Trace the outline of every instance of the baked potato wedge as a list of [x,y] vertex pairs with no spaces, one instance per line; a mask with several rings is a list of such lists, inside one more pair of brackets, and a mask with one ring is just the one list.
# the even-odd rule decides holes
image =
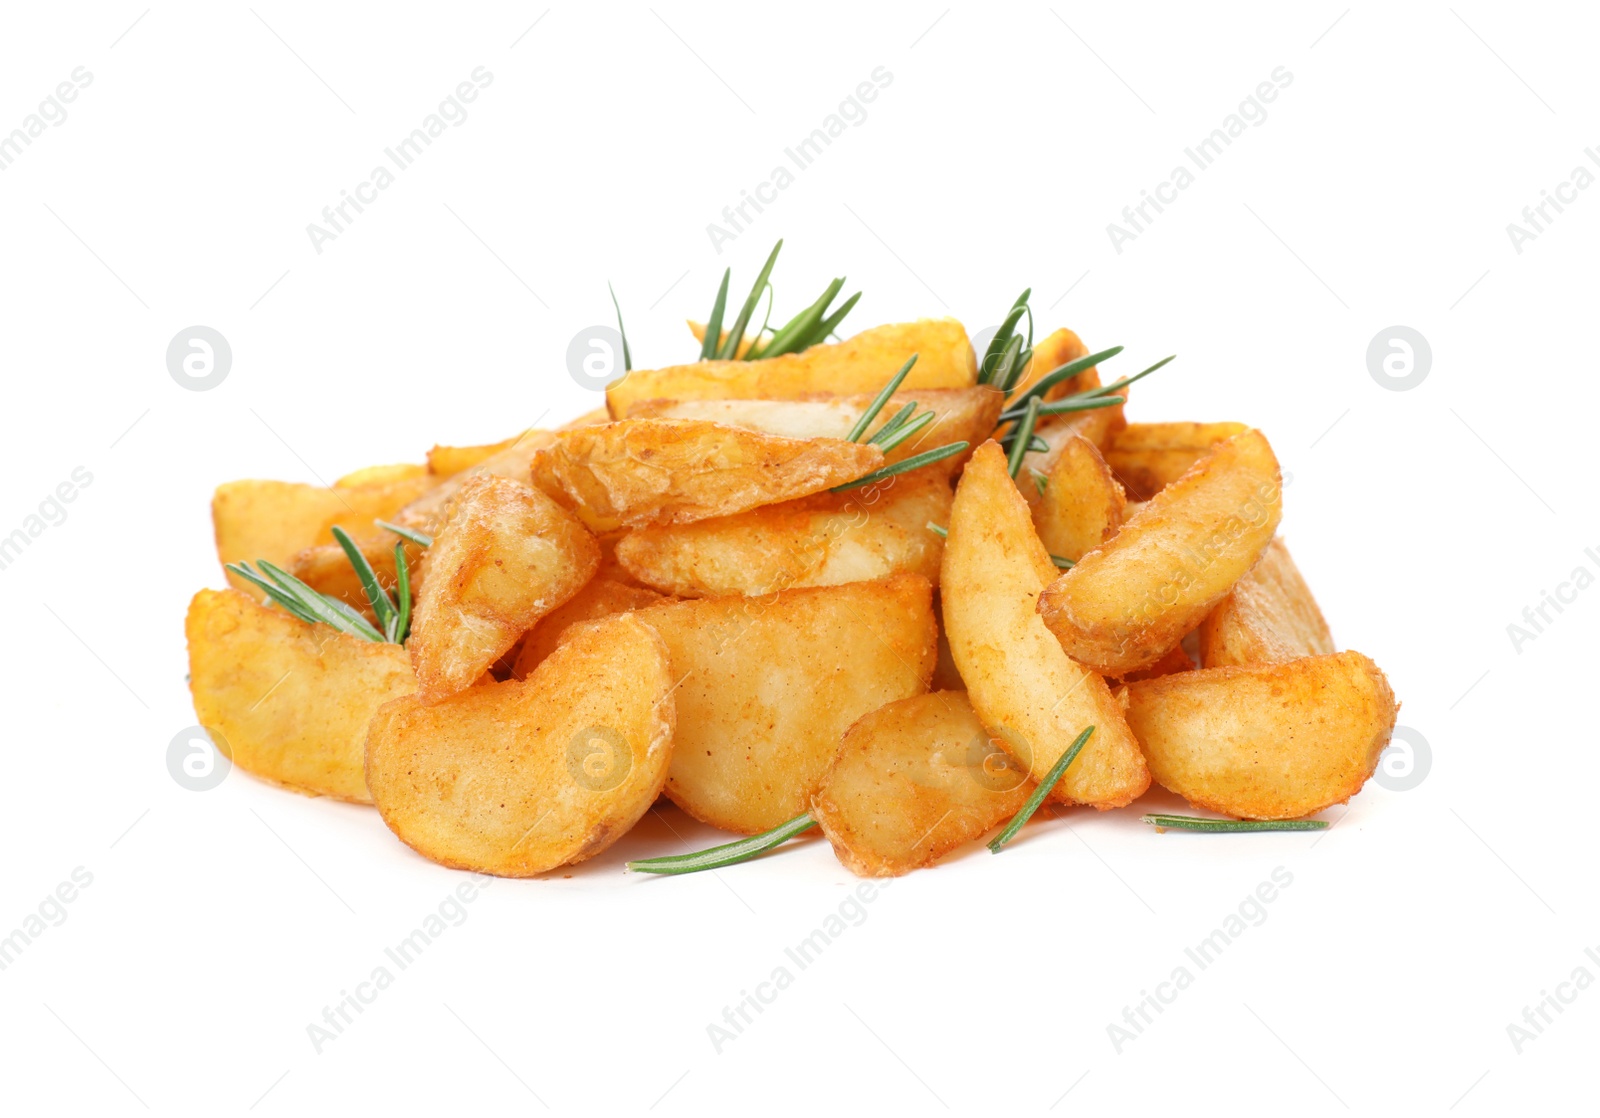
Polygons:
[[746,833],[763,832],[809,809],[810,799],[837,753],[844,731],[862,715],[887,703],[926,692],[934,663],[935,633],[930,583],[918,575],[901,575],[887,580],[781,592],[764,598],[702,599],[654,606],[633,614],[659,632],[668,647],[676,689],[678,727],[665,793],[694,818],[727,830]]
[[365,467],[342,476],[334,481],[333,488],[339,489],[360,488],[392,484],[426,477],[430,473],[426,465],[408,463]]
[[888,478],[881,486],[818,495],[690,524],[638,529],[617,543],[616,559],[629,574],[647,585],[682,598],[769,594],[778,590],[881,579],[900,572],[918,573],[937,583],[943,540],[926,525],[945,523],[953,497],[948,482],[939,476],[924,477],[921,472]]
[[1200,669],[1127,685],[1128,720],[1140,742],[1155,780],[1200,808],[1244,819],[1291,819],[1310,815],[1355,794],[1374,771],[1394,727],[1398,707],[1386,678],[1376,664],[1358,652],[1347,652],[1272,664]]
[[1234,422],[1201,423],[1195,422],[1126,424],[1110,436],[1109,446],[1103,448],[1106,459],[1132,499],[1143,501],[1151,498],[1162,488],[1181,476],[1216,445],[1246,430],[1246,425]]
[[512,674],[516,679],[525,679],[555,650],[569,626],[639,609],[663,601],[663,595],[647,588],[630,585],[598,574],[571,598],[541,619],[525,636],[515,661]]
[[1006,457],[992,440],[979,448],[964,471],[955,496],[942,561],[940,596],[950,650],[978,717],[1036,782],[1042,778],[1087,725],[1096,730],[1050,795],[1059,801],[1107,808],[1124,806],[1145,792],[1150,776],[1121,708],[1102,677],[1072,661],[1035,611],[1036,600],[1056,569],[1035,534],[1027,507],[1008,473]]
[[1272,538],[1281,517],[1281,479],[1277,461],[1264,435],[1252,428],[1219,444],[1183,476],[1160,490],[1108,543],[1089,553],[1049,585],[1039,599],[1038,612],[1071,658],[1102,674],[1119,676],[1152,664],[1190,632],[1256,562]]
[[531,465],[534,484],[573,511],[590,529],[600,532],[658,524],[684,524],[806,496],[861,477],[882,466],[885,458],[878,447],[839,439],[791,439],[700,420],[633,419],[562,432],[549,448],[537,452]]
[[1280,536],[1273,540],[1256,564],[1235,584],[1229,595],[1216,605],[1198,629],[1201,664],[1206,667],[1282,662],[1308,656],[1333,654],[1335,647],[1328,625]]
[[1035,528],[1047,551],[1076,563],[1085,554],[1109,540],[1122,526],[1126,504],[1123,490],[1093,443],[1077,434],[1066,440],[1043,482],[1032,484],[1039,500],[1031,507]]
[[410,656],[400,645],[368,641],[319,624],[310,625],[237,590],[202,590],[192,599],[186,621],[190,685],[197,718],[216,746],[245,772],[296,791],[370,804],[363,772],[363,751],[368,721],[384,703],[416,691]]
[[964,692],[934,692],[890,703],[861,717],[845,732],[839,753],[812,799],[812,812],[841,862],[859,876],[897,876],[928,865],[1016,814],[1034,787],[1027,774],[985,730]]
[[666,649],[657,635],[632,614],[597,621],[557,649],[526,679],[473,686],[433,705],[413,695],[386,704],[372,721],[366,744],[366,776],[380,814],[397,837],[426,857],[447,866],[509,877],[527,877],[583,860],[603,850],[633,826],[658,797],[670,760],[675,708]]
[[450,515],[428,550],[409,643],[423,702],[436,702],[471,685],[543,617],[575,595],[594,576],[599,564],[599,545],[575,518],[538,490],[509,479],[483,476],[471,478],[461,489]]
[[626,418],[637,401],[658,399],[793,398],[812,393],[872,393],[884,386],[912,354],[919,358],[904,384],[905,388],[965,388],[976,384],[976,359],[964,327],[953,318],[944,318],[873,327],[839,343],[815,345],[801,352],[753,361],[706,361],[652,370],[634,370],[605,390],[612,418]]

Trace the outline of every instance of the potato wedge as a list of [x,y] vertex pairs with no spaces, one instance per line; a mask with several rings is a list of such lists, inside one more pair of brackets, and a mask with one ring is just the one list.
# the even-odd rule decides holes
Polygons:
[[427,452],[428,472],[441,479],[452,477],[481,464],[516,445],[520,436],[515,436],[497,443],[471,446],[456,446],[436,445]]
[[1122,486],[1118,483],[1093,442],[1074,434],[1063,446],[1041,488],[1024,474],[1018,481],[1034,488],[1039,500],[1031,507],[1035,528],[1047,551],[1075,562],[1116,534],[1124,520],[1125,498]]
[[815,392],[838,393],[874,392],[888,382],[911,355],[919,357],[903,386],[907,388],[965,388],[976,383],[976,360],[964,327],[955,319],[945,318],[874,327],[840,343],[815,345],[803,352],[754,361],[707,361],[653,370],[634,370],[605,390],[611,416],[625,419],[636,401],[657,399],[792,398]]
[[408,652],[396,644],[371,642],[322,625],[310,625],[239,591],[203,590],[192,599],[186,622],[191,690],[198,722],[236,766],[255,776],[304,793],[372,803],[363,774],[363,751],[368,721],[383,703],[415,692],[416,684]]
[[550,445],[556,437],[554,432],[530,429],[501,449],[471,466],[442,480],[432,490],[385,519],[428,535],[433,535],[447,519],[451,506],[463,486],[473,477],[503,477],[526,485],[532,460],[537,451]]
[[[1028,368],[1011,394],[1018,397],[1039,380],[1059,367],[1088,355],[1090,350],[1073,331],[1061,327],[1036,343]],[[1068,413],[1065,417],[1046,419],[1046,423],[1065,422],[1076,424],[1092,419],[1087,430],[1080,432],[1098,445],[1104,433],[1124,427],[1124,404],[1082,413]],[[1046,390],[1045,400],[1053,400],[1102,386],[1096,365]],[[1126,399],[1130,395],[1126,389],[1117,393]]]
[[510,877],[531,876],[596,855],[632,827],[657,798],[669,767],[675,708],[666,650],[660,638],[632,614],[601,620],[559,648],[527,679],[474,686],[432,706],[410,696],[385,705],[372,722],[366,746],[366,777],[383,820],[403,842],[442,865]]
[[[641,401],[630,410],[629,418],[695,419],[742,427],[790,438],[844,438],[873,401],[873,393],[842,396],[813,396],[796,400],[751,400],[741,399]],[[895,447],[885,457],[886,463],[894,463],[942,445],[963,440],[974,448],[993,432],[1005,398],[998,389],[983,386],[960,389],[920,389],[894,393],[867,430],[873,434],[910,402],[937,417],[914,437]],[[923,469],[947,477],[956,474],[971,452],[951,456]]]
[[1056,570],[1033,530],[1026,505],[1008,474],[1006,458],[996,443],[987,442],[972,456],[955,495],[943,557],[940,592],[951,653],[979,718],[1035,780],[1040,780],[1087,725],[1097,729],[1051,794],[1058,801],[1108,808],[1126,805],[1148,788],[1149,773],[1120,708],[1103,678],[1071,661],[1035,611],[1035,601]]
[[528,629],[579,591],[594,576],[599,564],[599,545],[572,516],[539,491],[505,478],[474,477],[463,486],[449,518],[429,547],[409,645],[414,658],[422,701],[435,702],[468,686],[499,659]]
[[552,446],[535,454],[532,466],[533,483],[567,507],[594,531],[659,524],[684,524],[806,496],[861,477],[882,466],[884,458],[878,447],[836,439],[790,439],[704,421],[647,419],[623,421],[563,432]]
[[1016,814],[1034,787],[1027,774],[984,729],[963,691],[931,693],[891,703],[861,717],[845,733],[839,753],[813,797],[811,809],[841,862],[859,876],[897,876],[925,866]]
[[1126,425],[1111,435],[1109,446],[1102,447],[1106,459],[1132,499],[1144,501],[1181,476],[1218,444],[1246,430],[1246,425],[1233,422],[1201,423],[1191,421]]
[[640,529],[623,538],[616,547],[617,560],[635,579],[665,592],[685,598],[767,594],[784,589],[834,585],[885,578],[900,572],[918,573],[937,583],[943,540],[926,525],[946,523],[952,497],[948,482],[939,477],[920,477],[913,474],[889,478],[880,486],[813,496],[692,524]]
[[803,812],[838,750],[843,732],[860,716],[890,702],[926,692],[934,663],[935,631],[929,581],[913,574],[887,580],[784,592],[764,598],[705,599],[653,606],[634,615],[654,627],[668,644],[676,689],[678,720],[666,794],[688,813],[705,822],[735,832],[760,833]]
[[545,616],[525,636],[512,671],[513,678],[525,679],[554,651],[569,626],[643,608],[663,601],[663,595],[652,590],[623,583],[598,574],[570,599]]
[[1201,669],[1127,685],[1128,718],[1158,783],[1201,808],[1245,819],[1290,819],[1310,815],[1355,794],[1374,771],[1394,727],[1397,707],[1391,688],[1379,667],[1358,652],[1347,652],[1274,664]]
[[[373,620],[372,609],[355,569],[341,547],[335,543],[301,550],[287,565],[289,572],[319,592],[341,600]],[[420,589],[420,560],[423,548],[385,531],[381,535],[352,539],[371,566],[382,588],[393,593],[398,579],[393,547],[398,543],[404,548],[414,596]]]
[[365,467],[345,475],[335,480],[332,487],[340,489],[385,485],[412,480],[427,476],[429,472],[425,465],[417,464],[395,464]]
[[1154,663],[1200,623],[1256,561],[1271,540],[1281,517],[1281,480],[1277,461],[1265,437],[1253,428],[1219,444],[1182,477],[1165,487],[1105,545],[1091,552],[1049,585],[1039,599],[1038,612],[1071,658],[1105,675],[1122,675]]
[[1329,628],[1309,589],[1281,538],[1274,538],[1255,566],[1235,584],[1231,592],[1212,609],[1198,631],[1201,663],[1205,667],[1282,662],[1308,656],[1333,654],[1336,650]]
[[[212,507],[217,552],[223,566],[262,559],[285,566],[303,549],[323,543],[336,548],[330,529],[337,524],[358,537],[374,533],[374,519],[390,519],[438,485],[435,478],[420,476],[383,484],[338,488],[328,488],[287,482],[248,480],[225,483],[216,489]],[[253,586],[229,573],[229,583],[253,596],[261,596]]]

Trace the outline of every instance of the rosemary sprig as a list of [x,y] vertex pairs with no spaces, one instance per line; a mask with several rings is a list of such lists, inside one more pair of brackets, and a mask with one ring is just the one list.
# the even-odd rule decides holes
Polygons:
[[322,594],[292,575],[264,559],[257,559],[258,572],[247,563],[227,564],[226,569],[256,586],[292,616],[311,624],[321,623],[363,639],[381,643],[386,637],[356,611],[340,600]]
[[[935,420],[937,414],[930,410],[917,415],[917,403],[911,402],[905,405],[867,441],[867,445],[877,445],[886,455]],[[944,445],[881,468],[858,479],[833,487],[832,492],[840,492],[877,482],[964,451],[968,446],[968,442],[957,442]],[[903,382],[916,362],[918,355],[913,354],[874,398],[846,435],[846,441],[858,442]]]
[[402,537],[425,548],[432,546],[433,538],[427,534],[382,520],[375,520],[377,526]]
[[[1032,396],[1028,400],[1024,413],[1012,432],[1002,442],[1002,446],[1009,440],[1008,474],[1015,480],[1026,455],[1033,447],[1036,440],[1034,432],[1040,410],[1040,397]],[[1042,449],[1048,449],[1047,443]]]
[[608,280],[608,287],[616,314],[620,336],[622,341],[625,373],[631,371],[631,356],[624,323],[620,306],[612,286]]
[[632,861],[626,864],[629,870],[646,873],[676,875],[720,868],[745,861],[779,845],[817,825],[816,821],[808,812],[802,814],[766,832],[730,843],[687,854]]
[[1075,561],[1066,558],[1052,553],[1049,556],[1053,564],[1059,569],[1070,569],[1076,565]]
[[896,475],[910,471],[965,451],[969,445],[965,440],[947,444],[883,467],[854,480],[832,487],[831,492],[842,492],[876,483]]
[[[918,359],[918,354],[913,354],[881,390],[845,436],[845,440],[852,442],[858,441],[903,382]],[[907,415],[906,409],[902,409],[901,413],[891,420],[891,424]],[[914,412],[915,403],[906,406]]]
[[[986,350],[979,368],[977,384],[991,385],[1009,393],[1024,373],[1033,356],[1033,317],[1028,301],[1032,293],[1030,287],[1022,293],[1013,304]],[[1026,343],[1016,329],[1020,321],[1025,315],[1028,321]]]
[[822,341],[833,333],[861,297],[858,291],[836,309],[829,309],[845,283],[844,277],[834,279],[819,298],[768,337],[767,319],[756,332],[752,342],[742,355],[739,351],[755,309],[763,294],[768,294],[767,316],[770,320],[772,287],[770,277],[783,244],[781,238],[775,245],[726,333],[723,328],[732,269],[725,269],[702,339],[701,360],[742,360],[751,361],[799,352]]
[[1310,831],[1327,829],[1329,822],[1319,820],[1280,820],[1258,821],[1219,819],[1157,813],[1144,815],[1141,820],[1162,830],[1170,829],[1216,833],[1239,832],[1295,831]]
[[[1158,370],[1176,358],[1170,355],[1132,376],[1061,399],[1040,404],[1040,415],[1048,415],[1089,410],[1117,405],[1125,402],[1127,397],[1116,394],[1142,378]],[[1054,371],[1029,388],[1023,396],[1010,403],[996,423],[1014,422],[1024,414],[1027,403],[1034,398],[1042,399],[1045,392],[1054,385],[1121,351],[1120,346],[1069,363]]]
[[409,572],[403,545],[397,542],[393,547],[396,566],[398,603],[379,585],[376,574],[365,555],[342,528],[335,526],[330,530],[354,568],[386,641],[403,645],[408,635],[411,603]]
[[1114,346],[1108,349],[1073,360],[1055,368],[1046,374],[1028,388],[1024,394],[1011,403],[1009,410],[1019,410],[1024,407],[1028,398],[1034,396],[1042,397],[1057,384],[1081,373],[1122,352],[1123,346]]
[[1016,835],[1042,804],[1046,797],[1063,776],[1067,768],[1081,751],[1096,728],[1091,725],[1080,734],[1052,767],[1027,800],[1023,807],[1000,833],[988,845],[992,853],[999,853]]

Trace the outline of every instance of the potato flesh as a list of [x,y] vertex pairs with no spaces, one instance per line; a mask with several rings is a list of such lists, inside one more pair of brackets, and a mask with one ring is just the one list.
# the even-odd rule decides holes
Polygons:
[[[630,410],[629,418],[695,419],[751,429],[790,438],[845,438],[873,401],[874,393],[789,400],[750,400],[738,399],[642,401]],[[908,404],[916,405],[918,413],[931,412],[937,418],[884,456],[886,463],[893,463],[958,440],[974,448],[991,434],[1004,403],[1004,393],[985,385],[968,388],[902,390],[891,396],[865,432],[870,438]],[[955,454],[923,469],[952,477],[970,454]]]
[[953,494],[942,478],[903,476],[888,479],[882,486],[815,496],[692,524],[637,530],[617,544],[617,560],[635,579],[680,598],[767,594],[784,589],[834,585],[885,578],[900,572],[917,573],[937,583],[943,540],[926,525],[946,522]]
[[1107,461],[1131,498],[1138,500],[1148,500],[1163,487],[1180,477],[1218,444],[1248,429],[1245,424],[1233,422],[1199,423],[1192,421],[1127,425],[1111,436],[1109,446],[1103,448]]
[[536,455],[532,469],[533,483],[574,511],[595,532],[659,524],[684,524],[806,496],[861,477],[884,465],[878,447],[836,439],[790,439],[703,420],[628,420],[563,432],[552,446]]
[[716,827],[743,833],[763,832],[809,809],[810,799],[837,753],[843,733],[858,717],[886,703],[926,692],[934,663],[935,629],[928,580],[904,574],[886,581],[787,591],[769,597],[705,599],[653,606],[634,615],[654,627],[666,642],[677,687],[677,730],[666,794],[689,814]]
[[384,822],[408,845],[442,865],[511,877],[530,876],[594,856],[630,829],[658,797],[669,764],[675,710],[666,650],[659,637],[633,615],[621,615],[595,623],[556,651],[526,680],[483,684],[428,706],[413,696],[388,703],[372,721],[366,751],[367,779]]
[[1007,472],[1006,458],[994,442],[979,447],[963,474],[952,509],[942,565],[940,593],[950,651],[978,716],[1037,782],[1089,724],[1096,730],[1051,795],[1060,802],[1089,804],[1099,808],[1121,807],[1135,799],[1149,786],[1149,773],[1119,705],[1102,677],[1072,661],[1038,616],[1034,603],[1056,569],[1034,531],[1027,507]]
[[1128,720],[1140,741],[1156,781],[1200,808],[1246,819],[1289,819],[1310,815],[1355,794],[1373,772],[1393,730],[1397,707],[1385,676],[1370,659],[1353,651],[1274,664],[1201,669],[1127,685]]
[[543,617],[575,595],[594,575],[599,565],[599,545],[574,517],[536,489],[502,478],[474,477],[463,488],[449,518],[426,553],[426,575],[418,595],[410,644],[423,701],[434,702],[471,685]]
[[1216,605],[1199,628],[1199,647],[1203,667],[1281,662],[1307,656],[1332,654],[1336,649],[1325,619],[1281,538],[1275,538],[1253,568],[1236,583],[1229,595]]
[[[339,525],[356,536],[372,535],[374,519],[390,519],[436,486],[437,480],[423,475],[374,485],[328,488],[287,482],[248,480],[225,483],[216,489],[212,507],[217,552],[222,565],[264,560],[286,567],[301,550],[320,544],[336,547],[330,528]],[[249,594],[260,597],[258,589],[229,572],[229,583]]]
[[1046,478],[1045,486],[1032,510],[1036,530],[1047,551],[1076,563],[1085,554],[1110,539],[1123,523],[1125,504],[1124,492],[1094,444],[1075,434],[1066,442]]
[[1251,429],[1220,444],[1185,475],[1161,490],[1105,545],[1089,553],[1048,586],[1039,601],[1038,611],[1069,657],[1106,675],[1122,675],[1154,663],[1190,632],[1252,566],[1269,543],[1281,517],[1281,486],[1277,460],[1261,432]]
[[191,690],[198,720],[218,747],[243,771],[298,791],[370,804],[363,772],[363,750],[368,721],[384,702],[415,692],[416,683],[407,651],[396,644],[371,642],[321,625],[310,625],[238,591],[203,590],[192,599],[186,623]]
[[525,679],[554,651],[569,626],[639,609],[661,602],[664,597],[656,591],[623,583],[598,574],[570,599],[540,620],[526,635],[516,659],[512,674],[518,679]]
[[859,876],[896,876],[926,866],[1016,814],[1034,787],[1027,775],[983,727],[964,692],[934,692],[891,703],[863,716],[846,731],[838,756],[812,799],[812,811],[841,862]]
[[839,343],[815,345],[804,351],[756,361],[705,361],[653,370],[635,370],[606,390],[611,416],[623,419],[637,401],[658,399],[793,398],[812,393],[874,392],[888,382],[911,355],[919,358],[903,384],[907,388],[965,388],[976,383],[976,360],[964,327],[954,319],[946,318],[875,327]]

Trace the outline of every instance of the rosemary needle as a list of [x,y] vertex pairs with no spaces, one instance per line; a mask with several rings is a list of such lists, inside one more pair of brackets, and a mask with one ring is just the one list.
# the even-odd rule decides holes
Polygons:
[[[918,354],[913,354],[884,386],[845,436],[845,441],[855,442],[864,434],[871,424],[906,378],[918,359]],[[894,419],[903,421],[902,416],[908,417],[909,413],[902,409],[901,415],[897,415]],[[915,404],[909,406],[914,410]]]
[[1008,474],[1015,479],[1028,452],[1034,448],[1035,438],[1034,431],[1040,410],[1040,398],[1036,396],[1029,398],[1024,412],[1010,438],[1012,443],[1009,453]]
[[1034,790],[1022,808],[988,846],[993,853],[999,853],[1016,835],[1042,804],[1046,797],[1063,776],[1067,768],[1081,751],[1096,728],[1091,725],[1084,730],[1061,756]]
[[416,530],[399,526],[383,520],[375,520],[377,526],[402,537],[425,548],[432,546],[433,541],[432,537]]
[[965,451],[970,444],[965,441],[958,441],[922,453],[881,468],[854,480],[832,487],[831,492],[843,492],[856,488],[877,483],[893,476],[910,471]]
[[1330,823],[1319,820],[1278,820],[1256,821],[1205,818],[1192,816],[1161,814],[1148,814],[1142,817],[1142,821],[1163,830],[1169,829],[1216,833],[1237,832],[1294,831],[1309,831],[1326,829]]
[[638,872],[673,875],[720,868],[747,860],[777,846],[817,825],[816,821],[808,812],[802,814],[770,830],[744,839],[687,854],[634,861],[626,863],[628,869]]
[[623,360],[625,372],[629,372],[632,368],[630,351],[620,305],[610,282],[608,280],[608,287],[617,317],[618,326],[623,348]]

